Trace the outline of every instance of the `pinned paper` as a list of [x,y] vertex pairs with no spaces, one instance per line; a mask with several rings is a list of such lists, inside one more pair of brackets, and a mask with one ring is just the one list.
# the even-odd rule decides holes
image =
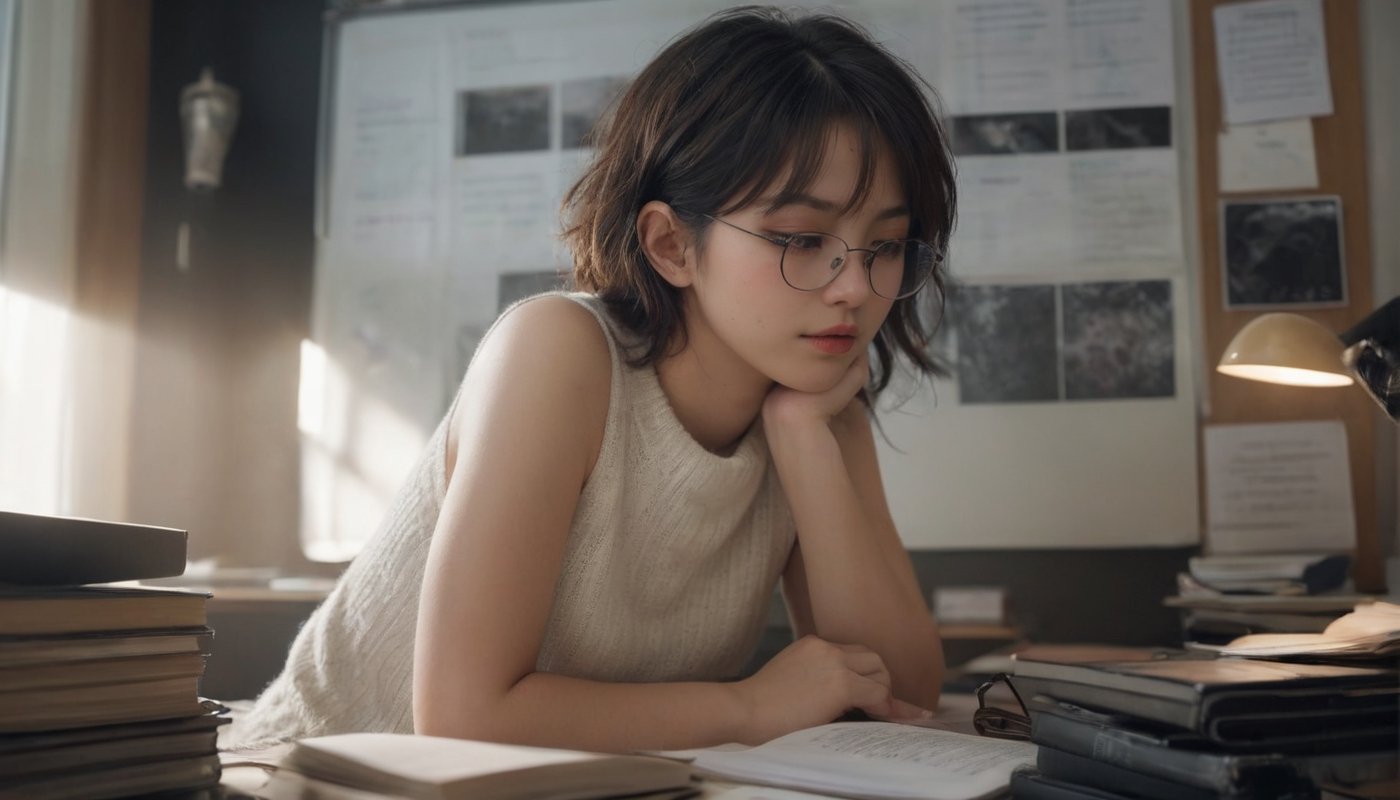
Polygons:
[[1260,0],[1216,6],[1213,13],[1225,121],[1230,125],[1333,114],[1333,108],[1321,0]]
[[1208,511],[1208,543],[1212,553],[1309,552],[1344,552],[1356,547],[1356,529],[1345,429],[1341,421],[1208,425],[1204,434]]
[[1247,192],[1317,188],[1319,183],[1311,119],[1302,119],[1233,126],[1218,136],[1220,192]]

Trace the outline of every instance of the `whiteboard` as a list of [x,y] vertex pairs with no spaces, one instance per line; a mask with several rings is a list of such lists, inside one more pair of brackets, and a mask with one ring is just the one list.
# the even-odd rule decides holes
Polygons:
[[[1101,19],[1064,0],[942,4],[905,0],[852,0],[804,5],[835,10],[863,24],[939,89],[949,122],[967,135],[1028,119],[1058,143],[1054,150],[1003,150],[994,138],[958,160],[966,215],[952,242],[952,273],[978,296],[1021,296],[1016,287],[1039,287],[1053,302],[1051,341],[1062,343],[1082,289],[1110,282],[1151,285],[1171,302],[1157,345],[1171,350],[1157,370],[1170,388],[1147,396],[1083,398],[1066,395],[1068,367],[1056,370],[1056,398],[988,400],[965,379],[894,389],[909,402],[882,413],[881,463],[892,509],[907,546],[918,548],[1147,546],[1198,542],[1193,289],[1184,256],[1180,181],[1189,174],[1189,103],[1178,102],[1183,3],[1119,0],[1091,4]],[[578,140],[591,115],[672,37],[728,3],[717,1],[580,0],[573,2],[441,7],[333,18],[328,24],[328,102],[324,104],[312,337],[302,360],[303,536],[309,555],[334,560],[351,556],[369,535],[445,410],[478,340],[508,300],[550,287],[569,267],[558,239],[558,202],[592,152]],[[1079,121],[1101,106],[1151,105],[1170,126],[1170,142],[1142,149],[1069,152]],[[1005,200],[980,187],[1021,186]],[[984,213],[1006,202],[1020,202],[1013,215]],[[1013,81],[997,70],[1014,53],[1016,60]],[[944,345],[977,340],[954,334]]]

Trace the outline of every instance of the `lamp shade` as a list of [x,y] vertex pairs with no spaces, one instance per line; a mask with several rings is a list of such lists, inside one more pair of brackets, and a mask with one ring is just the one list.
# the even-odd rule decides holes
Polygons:
[[1270,313],[1259,316],[1244,326],[1235,336],[1226,349],[1217,367],[1218,372],[1237,377],[1296,386],[1349,386],[1353,381],[1342,359],[1344,345],[1337,335],[1322,325],[1306,317],[1290,313]]

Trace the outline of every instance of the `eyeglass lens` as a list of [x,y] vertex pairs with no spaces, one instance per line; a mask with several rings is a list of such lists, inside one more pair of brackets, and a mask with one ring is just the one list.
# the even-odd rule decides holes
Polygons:
[[[872,252],[855,250],[854,256],[867,262],[871,286],[877,295],[890,299],[898,299],[914,294],[931,275],[938,261],[938,254],[930,245],[914,240],[885,241]],[[783,278],[794,288],[805,290],[819,289],[831,283],[852,254],[842,240],[830,234],[814,233],[799,233],[789,238],[782,257]]]

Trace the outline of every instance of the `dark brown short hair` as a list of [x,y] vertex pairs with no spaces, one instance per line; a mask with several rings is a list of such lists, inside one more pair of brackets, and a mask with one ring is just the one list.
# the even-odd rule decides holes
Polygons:
[[[648,348],[634,359],[636,366],[651,363],[684,345],[682,294],[653,271],[642,250],[636,228],[638,211],[650,200],[666,202],[700,235],[709,222],[702,214],[722,214],[748,206],[763,194],[785,169],[791,169],[778,199],[803,191],[819,171],[833,124],[848,121],[860,132],[863,163],[852,208],[870,191],[877,155],[887,153],[894,161],[911,215],[910,235],[944,248],[955,220],[955,182],[946,137],[925,91],[932,92],[906,63],[887,51],[855,23],[825,14],[794,16],[772,8],[746,7],[722,12],[671,42],[633,81],[596,133],[596,159],[564,198],[565,239],[573,253],[575,286],[598,293],[616,317],[641,336]],[[875,339],[870,390],[877,395],[889,382],[896,350],[924,375],[943,373],[927,352],[932,327],[924,317],[941,318],[945,277],[941,265],[929,283],[931,291],[897,301]]]

